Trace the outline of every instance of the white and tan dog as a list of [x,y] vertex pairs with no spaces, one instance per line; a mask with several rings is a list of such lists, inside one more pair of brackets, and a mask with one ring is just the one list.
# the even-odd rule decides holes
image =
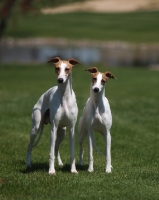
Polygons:
[[[32,115],[32,128],[30,136],[30,141],[28,147],[26,161],[26,165],[31,167],[31,155],[32,147],[36,146],[40,139],[43,130],[44,124],[50,123],[52,127],[51,130],[50,141],[49,168],[49,174],[55,174],[55,168],[54,164],[55,156],[57,157],[58,163],[59,165],[63,165],[59,152],[59,148],[60,144],[64,138],[67,125],[69,129],[70,152],[71,172],[73,173],[77,173],[75,162],[75,135],[74,131],[78,113],[78,108],[76,102],[76,98],[74,92],[72,88],[72,67],[77,64],[79,64],[78,60],[73,59],[65,60],[61,60],[58,56],[48,61],[48,63],[53,63],[55,67],[55,71],[57,75],[58,86],[55,86],[46,91],[39,99],[33,108]],[[35,137],[39,131],[39,136],[38,141],[34,144]]]
[[94,140],[93,135],[93,131],[96,131],[102,134],[104,138],[106,145],[106,169],[105,169],[107,173],[110,173],[112,168],[111,163],[111,139],[110,130],[112,123],[112,117],[110,108],[109,103],[106,97],[105,96],[105,85],[108,80],[109,79],[113,78],[114,80],[115,76],[110,72],[107,72],[103,73],[99,72],[97,68],[93,67],[86,70],[84,71],[87,71],[91,73],[92,77],[92,81],[90,89],[90,97],[87,101],[85,106],[83,110],[83,113],[79,121],[78,127],[79,139],[80,151],[80,155],[79,164],[83,166],[83,156],[84,152],[83,145],[83,140],[88,134],[89,155],[89,166],[88,171],[91,172],[94,170],[93,167],[93,144]]

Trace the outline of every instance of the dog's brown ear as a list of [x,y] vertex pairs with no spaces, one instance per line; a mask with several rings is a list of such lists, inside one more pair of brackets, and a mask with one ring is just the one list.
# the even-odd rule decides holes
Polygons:
[[56,58],[52,58],[47,62],[50,63],[54,63],[54,64],[58,63],[61,59],[58,57],[54,57]]
[[80,62],[72,58],[71,58],[67,61],[72,65],[80,64]]
[[110,72],[108,71],[104,73],[106,77],[108,77],[110,79],[118,79]]
[[98,68],[95,67],[89,68],[84,71],[89,71],[91,73],[97,73],[98,72]]

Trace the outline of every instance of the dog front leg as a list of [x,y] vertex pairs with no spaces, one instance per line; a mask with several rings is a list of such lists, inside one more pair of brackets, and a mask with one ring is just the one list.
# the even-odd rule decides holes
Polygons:
[[74,127],[72,127],[71,129],[70,127],[69,136],[70,150],[70,159],[71,169],[71,173],[78,173],[76,169],[75,162],[75,138]]
[[57,133],[57,137],[55,147],[55,154],[57,158],[58,162],[59,167],[60,166],[63,166],[63,163],[60,156],[59,149],[60,145],[64,138],[66,134],[66,127],[62,128],[58,128]]
[[54,167],[55,159],[55,146],[57,134],[57,127],[56,129],[55,125],[53,125],[51,130],[50,137],[50,147],[49,162],[49,174],[54,175],[55,173],[55,165]]
[[93,130],[89,131],[88,136],[88,158],[89,166],[88,170],[89,172],[93,172],[94,171],[93,166],[93,150],[92,137],[93,131],[91,131]]
[[105,135],[106,152],[106,173],[111,173],[111,167],[112,169],[111,162],[111,137],[110,132],[108,129],[106,134]]

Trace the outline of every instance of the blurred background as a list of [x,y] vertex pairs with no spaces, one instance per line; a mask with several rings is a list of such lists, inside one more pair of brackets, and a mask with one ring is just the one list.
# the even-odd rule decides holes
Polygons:
[[46,63],[49,58],[53,56],[61,56],[64,60],[72,57],[79,60],[84,64],[102,64],[110,66],[138,66],[149,67],[159,69],[159,0],[86,0],[5,0],[1,0],[0,5],[0,63]]

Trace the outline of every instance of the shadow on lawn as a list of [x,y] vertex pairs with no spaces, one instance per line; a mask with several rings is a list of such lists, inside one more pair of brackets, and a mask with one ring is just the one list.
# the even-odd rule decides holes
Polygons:
[[[48,172],[49,168],[49,164],[45,162],[46,163],[32,163],[32,166],[30,167],[25,168],[27,169],[21,170],[20,171],[25,174],[30,173],[34,173],[32,172],[39,171]],[[61,167],[59,166],[55,166],[55,168],[57,172],[59,171],[66,172],[70,172],[70,164],[66,164]],[[77,164],[76,167],[78,172],[79,171],[86,171],[88,169],[88,165],[84,165],[82,166]]]

